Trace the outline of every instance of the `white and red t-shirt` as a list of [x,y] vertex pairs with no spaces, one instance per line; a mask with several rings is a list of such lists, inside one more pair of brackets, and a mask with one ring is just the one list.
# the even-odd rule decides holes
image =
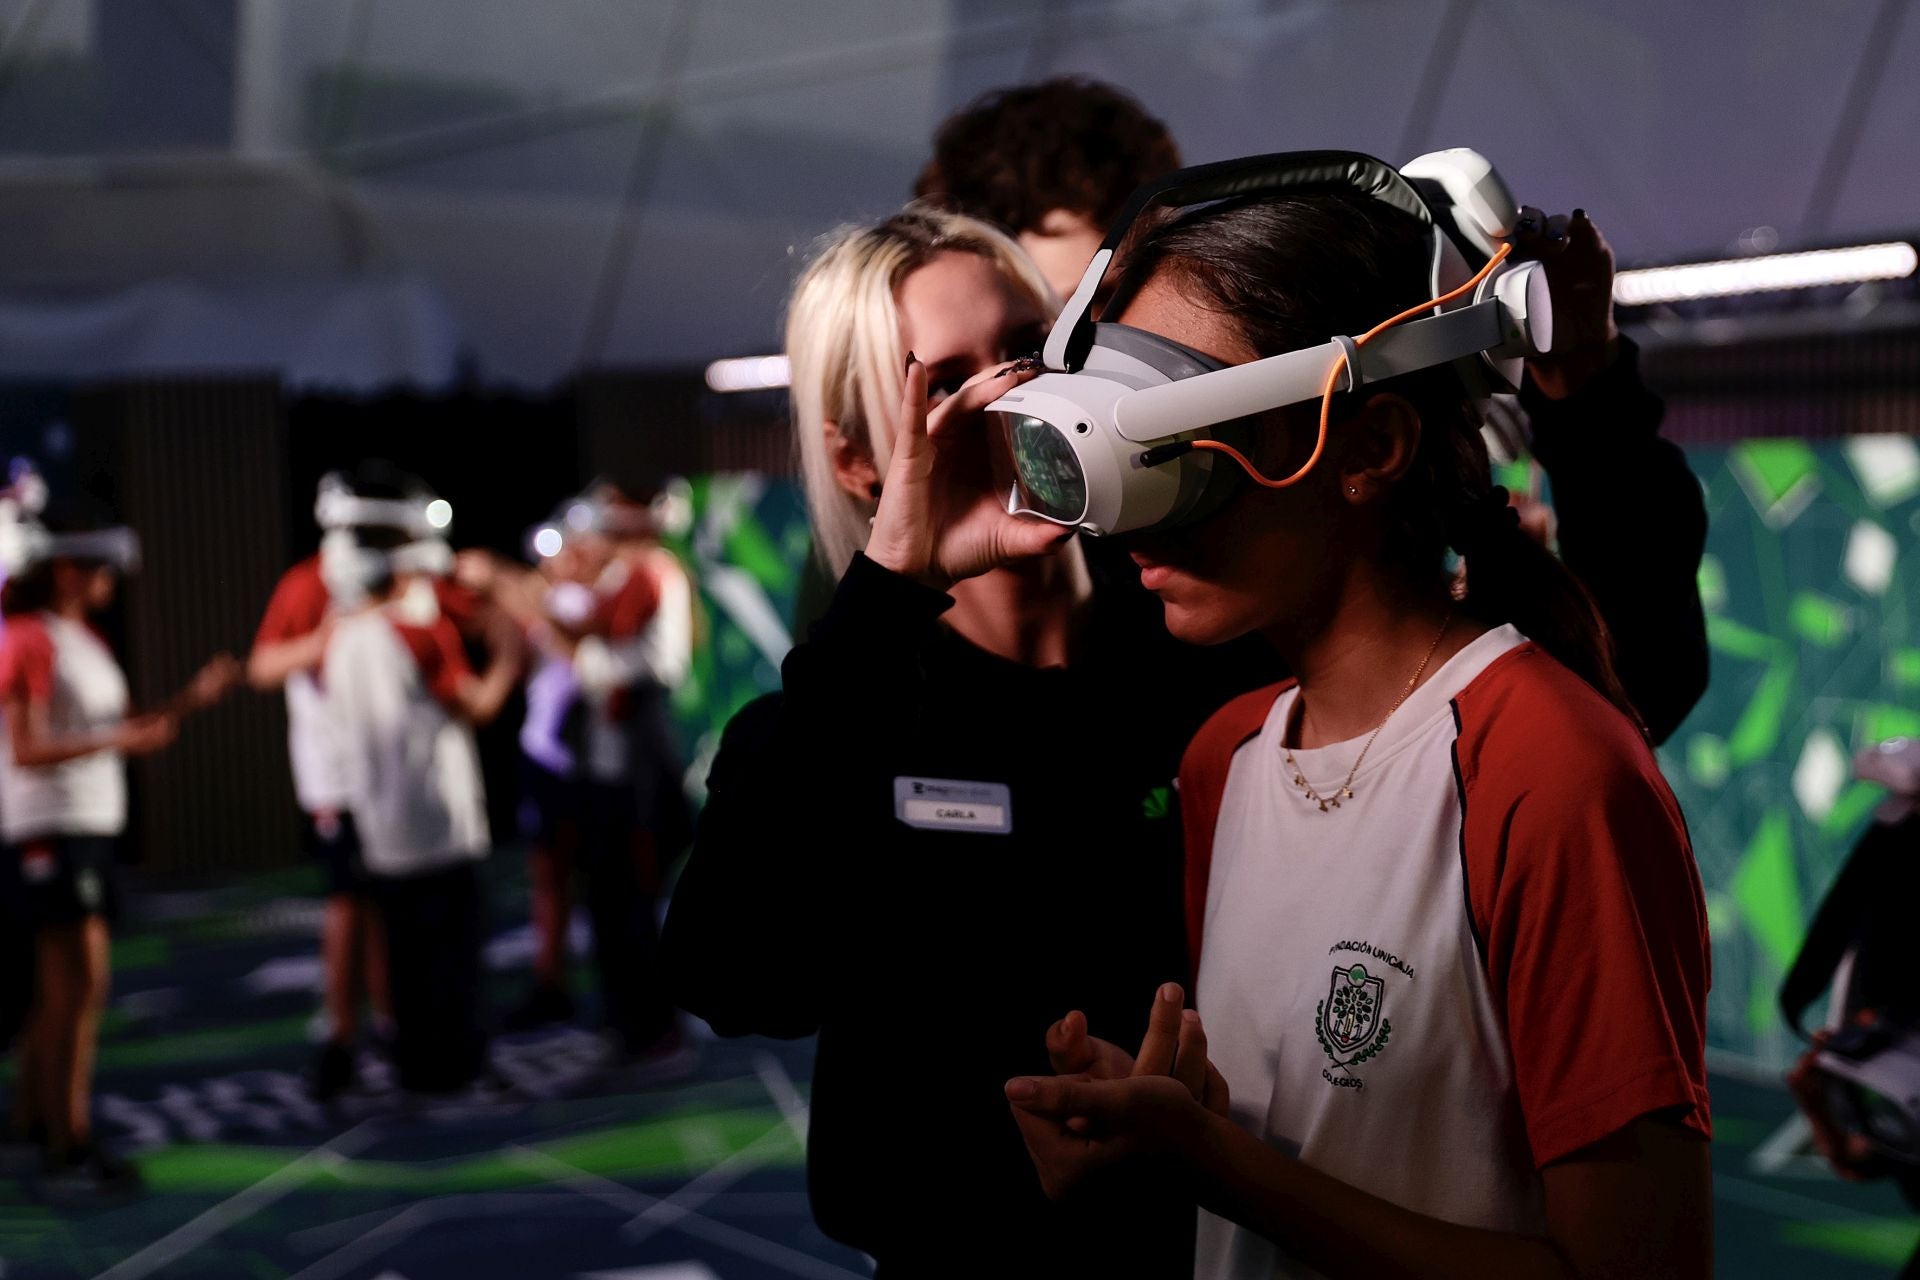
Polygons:
[[457,625],[427,595],[424,609],[408,598],[338,619],[329,640],[322,674],[329,714],[346,766],[347,791],[367,870],[376,876],[406,876],[484,857],[490,842],[483,781],[473,731],[457,711],[460,684],[472,674]]
[[[1703,1054],[1709,955],[1703,894],[1679,808],[1641,737],[1599,694],[1508,625],[1479,636],[1439,669],[1388,719],[1339,808],[1322,811],[1295,782],[1282,750],[1298,689],[1290,683],[1242,696],[1208,721],[1184,757],[1179,788],[1188,850],[1187,923],[1197,954],[1196,1003],[1207,1023],[1211,1056],[1229,1083],[1235,1120],[1262,1139],[1348,1184],[1420,1213],[1476,1228],[1537,1233],[1544,1229],[1539,1169],[1659,1110],[1710,1134]],[[1313,1276],[1275,1244],[1225,1220],[1201,1214],[1195,1276]],[[1363,742],[1293,751],[1301,773],[1321,796],[1336,794]]]
[[[285,682],[290,760],[298,803],[308,813],[348,808],[348,769],[328,716],[325,695],[317,671],[301,671],[291,674]],[[299,562],[284,574],[274,590],[255,637],[255,645],[298,640],[318,630],[334,607],[320,570],[320,558],[316,555]],[[438,580],[434,586],[442,611],[464,627],[476,608],[474,596],[459,585]]]
[[[9,617],[0,640],[0,695],[45,707],[48,733],[56,738],[95,733],[114,728],[126,718],[130,698],[125,676],[104,640],[90,626],[47,612]],[[55,764],[23,767],[13,763],[10,732],[0,736],[0,833],[10,842],[60,835],[118,836],[126,821],[126,786],[123,759],[118,751],[102,750]]]

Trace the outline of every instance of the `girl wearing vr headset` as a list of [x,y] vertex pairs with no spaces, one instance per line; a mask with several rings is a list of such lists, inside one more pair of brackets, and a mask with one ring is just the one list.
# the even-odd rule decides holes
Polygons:
[[[1086,552],[1060,529],[1005,518],[992,507],[985,436],[957,431],[938,464],[972,484],[941,516],[953,529],[941,564],[888,532],[926,501],[928,438],[902,415],[903,387],[931,404],[934,428],[960,423],[1028,373],[1005,373],[1009,359],[1038,348],[1056,304],[1035,268],[1006,236],[969,217],[918,208],[832,241],[798,282],[787,321],[794,413],[818,552],[840,581],[830,609],[783,665],[783,691],[745,707],[729,725],[708,779],[708,799],[665,926],[664,955],[676,1000],[725,1035],[819,1036],[809,1135],[810,1189],[821,1228],[878,1259],[881,1276],[1022,1273],[1050,1265],[1123,1274],[1177,1274],[1191,1261],[1191,1209],[1141,1179],[1065,1205],[1049,1205],[999,1094],[1007,1074],[1047,1068],[1041,1036],[1067,1003],[1080,1001],[1098,1034],[1132,1043],[1144,1032],[1143,992],[1182,978],[1178,829],[1168,789],[1182,744],[1221,701],[1268,678],[1218,655],[1202,664],[1173,644],[1125,558]],[[930,1081],[941,1098],[932,1128],[908,1119]],[[912,1083],[887,1068],[906,1054],[916,1066]]]
[[171,702],[140,715],[130,714],[126,677],[92,621],[111,606],[121,574],[138,564],[138,539],[129,529],[106,529],[82,520],[50,521],[51,531],[28,517],[3,532],[11,576],[0,596],[7,622],[0,643],[0,693],[7,735],[0,756],[0,826],[16,868],[9,872],[34,941],[32,1006],[21,1043],[14,1123],[18,1137],[41,1147],[46,1194],[74,1199],[138,1188],[138,1170],[94,1145],[91,1128],[92,1071],[110,979],[110,925],[117,911],[113,845],[126,826],[125,758],[160,752],[176,738],[182,717],[218,702],[239,678],[238,663],[225,653],[209,661]]
[[[1198,1009],[1176,1027],[1177,1049],[1129,1059],[1070,1015],[1052,1034],[1058,1075],[1010,1080],[1005,1090],[1047,1189],[1056,1196],[1140,1155],[1176,1166],[1202,1207],[1196,1275],[1705,1276],[1711,1268],[1709,1125],[1703,1054],[1708,955],[1703,898],[1682,819],[1612,668],[1603,626],[1577,581],[1517,527],[1451,366],[1432,364],[1333,400],[1329,433],[1318,404],[1267,411],[1240,437],[1259,478],[1198,522],[1126,538],[1175,635],[1202,644],[1256,632],[1268,637],[1298,679],[1232,701],[1194,739],[1179,774]],[[1375,162],[1364,178],[1208,203],[1146,230],[1128,257],[1112,312],[1126,326],[1222,366],[1242,366],[1429,310],[1434,229],[1378,194],[1399,178]],[[1464,557],[1464,583],[1448,573],[1449,549]]]

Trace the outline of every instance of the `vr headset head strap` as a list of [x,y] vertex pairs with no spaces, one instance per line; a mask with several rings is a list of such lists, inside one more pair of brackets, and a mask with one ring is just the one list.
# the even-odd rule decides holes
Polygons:
[[1080,370],[1095,339],[1090,305],[1100,283],[1131,227],[1149,207],[1180,208],[1250,195],[1272,195],[1305,188],[1344,188],[1382,201],[1417,218],[1424,225],[1432,226],[1432,213],[1414,186],[1389,164],[1361,153],[1341,151],[1302,151],[1246,157],[1181,169],[1138,189],[1123,208],[1049,334],[1043,355],[1047,368],[1071,372]]

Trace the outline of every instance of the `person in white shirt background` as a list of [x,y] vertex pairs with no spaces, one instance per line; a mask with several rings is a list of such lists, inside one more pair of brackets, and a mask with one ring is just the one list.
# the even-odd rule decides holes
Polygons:
[[[401,531],[355,527],[351,557],[366,602],[336,616],[321,668],[328,706],[347,769],[348,804],[359,838],[362,859],[383,917],[395,1029],[394,1055],[400,1086],[411,1091],[445,1094],[470,1085],[487,1073],[486,1042],[480,1006],[481,887],[476,868],[492,844],[474,728],[495,719],[515,687],[521,667],[521,634],[502,613],[486,631],[487,663],[479,673],[470,666],[459,628],[442,607],[434,582],[453,562],[445,543]],[[406,491],[391,500],[414,500]]]
[[39,522],[32,498],[24,506],[11,495],[0,506],[0,565],[8,576],[0,601],[7,625],[0,643],[0,706],[4,706],[5,734],[0,739],[0,821],[25,923],[34,932],[32,997],[18,1059],[13,1137],[42,1149],[43,1189],[52,1194],[125,1191],[139,1186],[138,1171],[93,1144],[91,1081],[100,1021],[109,989],[111,924],[117,909],[113,845],[127,825],[125,758],[161,751],[176,738],[182,717],[219,701],[238,679],[238,663],[225,653],[206,662],[184,691],[156,711],[132,713],[126,677],[92,620],[112,604],[120,574],[138,566],[139,543],[132,531],[74,520]]

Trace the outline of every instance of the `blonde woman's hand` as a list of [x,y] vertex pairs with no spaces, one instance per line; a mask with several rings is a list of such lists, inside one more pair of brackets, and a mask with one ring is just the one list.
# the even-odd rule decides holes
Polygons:
[[909,354],[902,399],[891,427],[893,450],[865,554],[880,566],[942,590],[961,580],[1054,550],[1072,535],[1068,528],[1008,514],[995,488],[983,408],[1039,371],[1017,362],[979,373],[930,412],[927,405],[927,370]]

